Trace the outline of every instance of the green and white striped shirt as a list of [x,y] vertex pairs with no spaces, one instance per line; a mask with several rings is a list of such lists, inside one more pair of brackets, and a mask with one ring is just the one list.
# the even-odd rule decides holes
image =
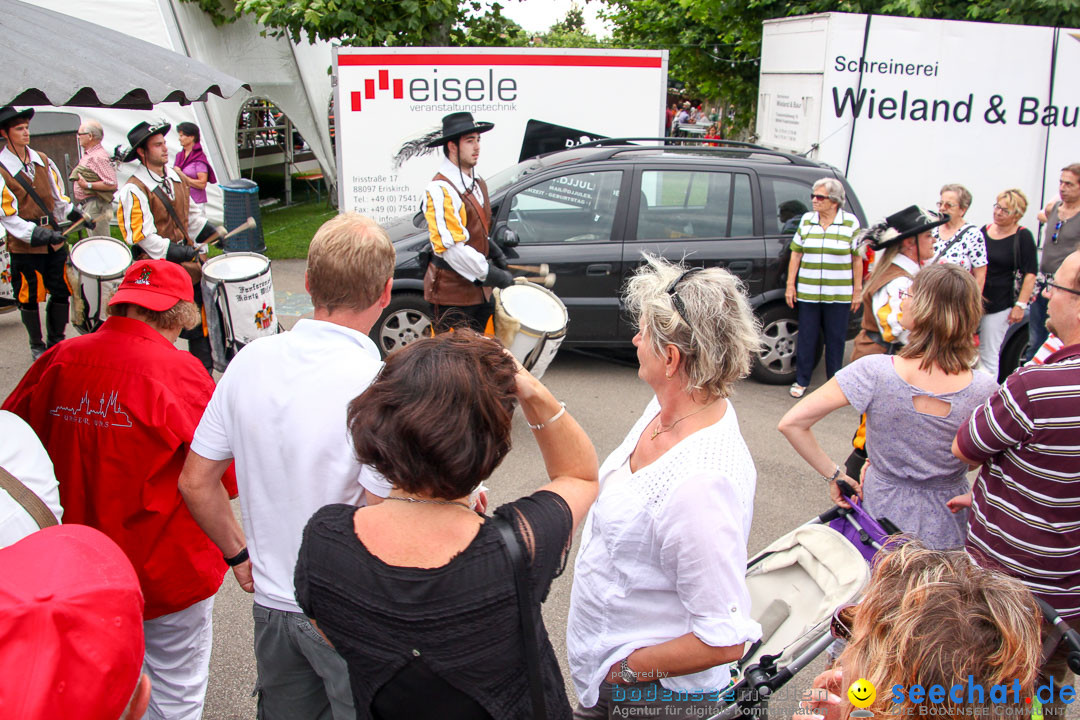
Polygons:
[[853,257],[856,252],[856,234],[859,229],[859,220],[852,214],[839,209],[832,223],[828,228],[821,227],[817,211],[804,214],[791,244],[792,251],[803,254],[797,276],[796,298],[801,301],[827,303],[851,303],[853,294]]

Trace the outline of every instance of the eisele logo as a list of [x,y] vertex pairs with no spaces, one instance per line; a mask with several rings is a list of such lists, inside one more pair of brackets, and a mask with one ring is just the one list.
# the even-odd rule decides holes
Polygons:
[[351,91],[351,109],[355,112],[361,111],[365,101],[370,102],[387,93],[391,94],[393,100],[406,99],[415,103],[440,102],[512,102],[518,99],[517,79],[510,77],[495,78],[494,70],[489,69],[486,74],[470,77],[440,76],[438,68],[433,68],[429,77],[414,77],[406,83],[402,78],[391,78],[389,69],[378,69],[376,78],[365,78],[363,91]]
[[[378,72],[378,90],[384,92],[390,90],[392,84],[392,99],[403,99],[403,80],[399,78],[391,80],[389,76],[389,70],[381,69]],[[351,93],[351,102],[352,110],[357,112],[362,110],[362,99],[374,100],[376,96],[376,79],[370,78],[364,80],[364,92],[355,91]]]

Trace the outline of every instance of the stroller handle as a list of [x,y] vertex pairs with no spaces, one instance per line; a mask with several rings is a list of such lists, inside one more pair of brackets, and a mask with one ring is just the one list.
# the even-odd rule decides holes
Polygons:
[[1074,673],[1080,674],[1080,632],[1073,629],[1062,619],[1055,609],[1043,600],[1036,597],[1035,599],[1045,619],[1058,630],[1062,633],[1062,639],[1069,648],[1066,659],[1069,667]]
[[855,489],[848,483],[845,480],[837,479],[836,484],[844,498],[850,498],[856,495]]

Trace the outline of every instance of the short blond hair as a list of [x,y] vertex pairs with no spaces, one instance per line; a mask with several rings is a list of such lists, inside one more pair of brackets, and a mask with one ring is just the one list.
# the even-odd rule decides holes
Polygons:
[[196,303],[180,300],[169,309],[162,311],[154,311],[132,303],[119,303],[107,306],[106,312],[108,316],[130,317],[134,314],[138,315],[138,319],[142,320],[163,330],[190,330],[201,322],[201,313]]
[[[628,283],[625,293],[627,307],[635,321],[643,324],[652,351],[661,356],[666,346],[674,345],[680,352],[687,393],[703,390],[713,397],[728,397],[735,382],[749,373],[753,357],[761,345],[759,324],[754,315],[741,282],[727,270],[714,267],[685,275],[675,288],[671,287],[689,268],[681,263],[672,263],[660,257],[644,254],[645,261]],[[676,290],[684,313],[676,309],[671,289]]]
[[393,275],[395,264],[395,251],[386,231],[369,217],[355,212],[345,212],[321,225],[310,243],[307,262],[307,282],[313,305],[331,312],[339,308],[362,310],[369,308],[377,302],[387,282]]
[[1019,189],[1008,189],[999,194],[996,199],[997,204],[1016,217],[1022,217],[1026,211],[1028,206],[1028,200],[1025,194]]

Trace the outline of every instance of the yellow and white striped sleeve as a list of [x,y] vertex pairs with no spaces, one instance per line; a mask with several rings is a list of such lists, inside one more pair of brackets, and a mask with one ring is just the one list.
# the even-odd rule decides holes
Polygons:
[[124,184],[120,191],[117,213],[117,220],[123,239],[130,245],[138,245],[152,259],[164,259],[170,240],[157,234],[156,228],[147,197],[135,184],[130,182]]
[[872,300],[872,306],[876,323],[885,342],[890,343],[898,342],[906,344],[908,337],[908,331],[900,324],[901,314],[901,291],[907,291],[913,281],[911,278],[902,276],[894,279],[877,291]]
[[57,167],[50,157],[48,160],[48,177],[50,181],[50,188],[54,202],[54,207],[53,214],[58,221],[64,220],[73,208],[73,204],[68,196],[64,194],[63,182]]
[[466,227],[466,210],[461,196],[445,181],[434,181],[426,187],[423,202],[423,207],[429,230],[432,247],[435,253],[441,255],[450,247],[458,243],[466,243],[469,239],[469,233]]
[[0,175],[0,223],[6,233],[17,239],[29,242],[33,232],[34,224],[18,216],[18,201],[15,195],[7,185],[2,175]]

